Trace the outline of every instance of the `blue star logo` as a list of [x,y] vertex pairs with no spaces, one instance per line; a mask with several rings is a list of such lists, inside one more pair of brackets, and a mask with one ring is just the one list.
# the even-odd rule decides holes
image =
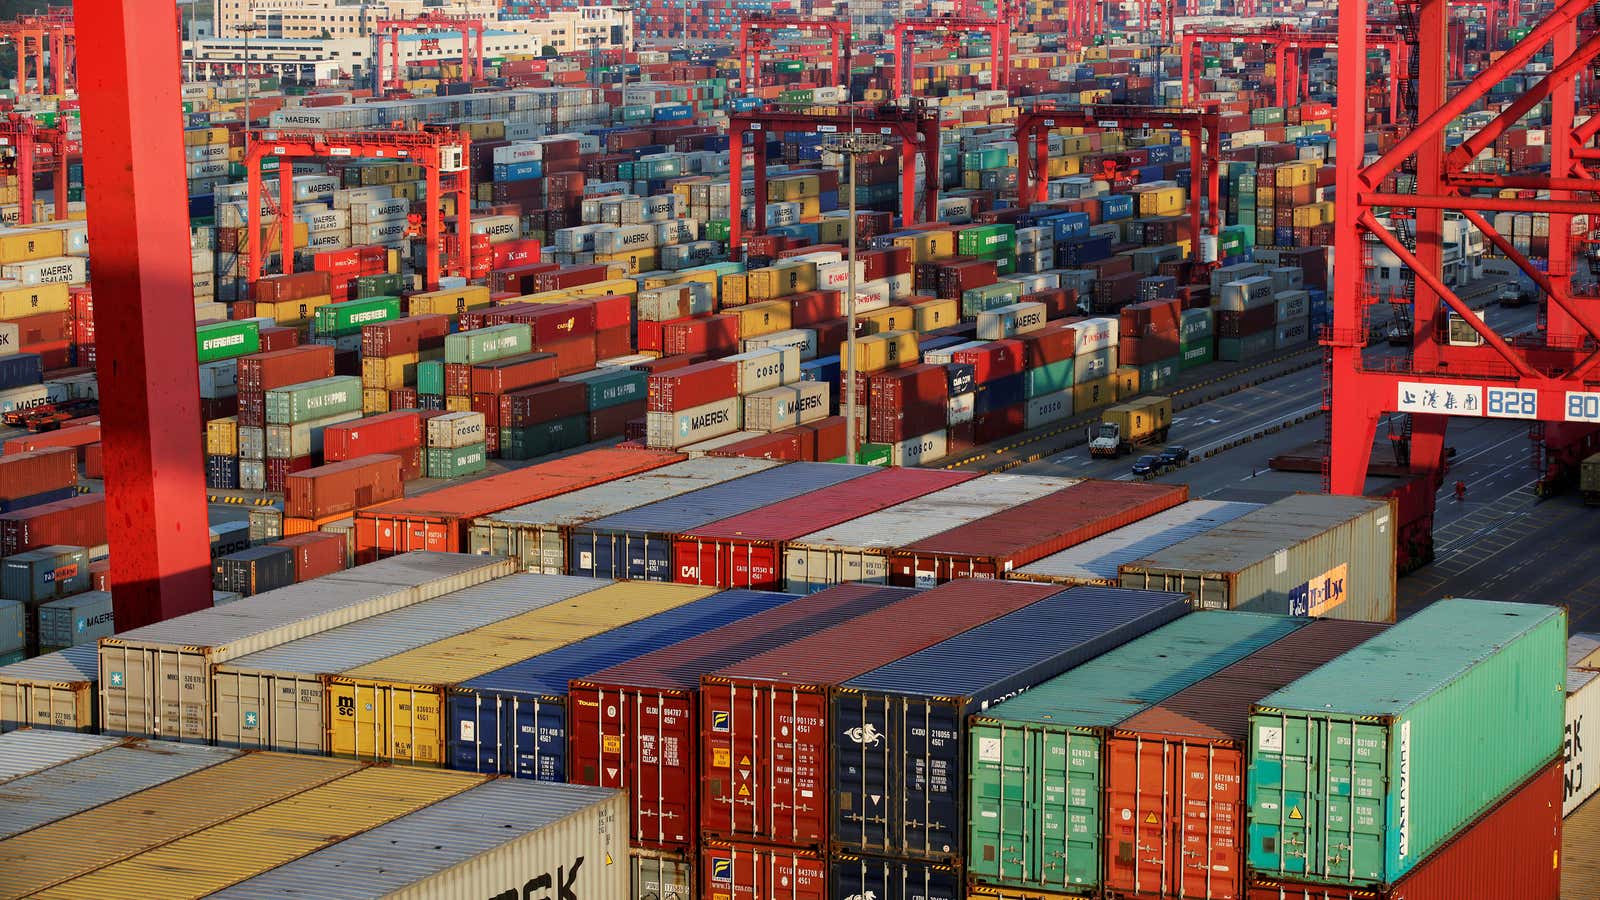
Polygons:
[[110,685],[113,687],[123,687],[124,677],[123,672],[112,672],[110,675]]
[[244,717],[244,726],[247,728],[253,729],[257,727],[258,723],[258,713],[253,711],[246,713]]

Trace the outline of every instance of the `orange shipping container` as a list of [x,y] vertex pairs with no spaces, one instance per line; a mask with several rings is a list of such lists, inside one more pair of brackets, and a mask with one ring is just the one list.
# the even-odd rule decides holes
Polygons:
[[6,440],[0,448],[4,455],[9,455],[33,451],[51,447],[79,447],[100,442],[100,425],[95,423],[55,431],[29,435]]
[[450,487],[417,497],[397,500],[360,510],[355,516],[357,563],[415,550],[463,552],[468,545],[467,532],[474,518],[664,466],[687,458],[679,453],[640,449],[602,448]]

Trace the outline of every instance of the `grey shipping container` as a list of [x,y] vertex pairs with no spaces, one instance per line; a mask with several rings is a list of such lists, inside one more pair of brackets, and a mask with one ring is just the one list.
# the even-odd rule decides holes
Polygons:
[[106,736],[30,729],[23,729],[0,735],[0,783],[20,777],[122,744],[124,739]]
[[521,570],[553,575],[566,573],[568,536],[573,528],[598,519],[779,466],[782,462],[744,458],[724,459],[694,459],[521,506],[475,519],[470,531],[472,553],[512,557]]
[[1070,584],[1096,584],[1113,586],[1119,584],[1120,566],[1205,532],[1260,508],[1262,504],[1205,500],[1194,500],[1128,525],[1020,568],[1007,575],[1009,579]]
[[791,593],[812,593],[838,583],[886,584],[888,580],[888,554],[897,548],[1076,484],[1083,479],[993,473],[796,539],[785,545],[785,589]]
[[507,779],[483,784],[209,895],[230,900],[329,895],[330,889],[346,900],[478,900],[510,896],[618,899],[627,896],[629,880],[626,794],[597,788]]
[[38,610],[40,649],[57,650],[88,643],[96,643],[102,637],[115,633],[111,592],[106,591],[89,591],[41,604]]
[[631,580],[674,581],[673,545],[678,533],[878,471],[874,466],[800,462],[761,472],[597,520],[573,530],[569,543],[569,573]]
[[1396,606],[1395,524],[1392,499],[1295,494],[1198,535],[1120,567],[1120,582],[1123,587],[1190,592],[1199,608],[1233,609],[1380,622],[1394,622]]
[[156,741],[134,740],[12,780],[0,794],[0,840],[37,828],[236,757],[240,752],[221,748]]
[[210,681],[216,731],[210,737],[222,745],[293,752],[328,753],[324,678],[606,586],[610,581],[556,576],[514,575],[470,587],[437,598],[301,638],[215,666]]
[[363,565],[308,582],[161,622],[101,640],[99,725],[106,733],[146,735],[188,741],[208,741],[213,730],[209,678],[213,666],[250,653],[479,584],[512,573],[510,560],[448,553],[414,552]]
[[89,558],[86,548],[61,545],[53,545],[6,557],[0,565],[0,596],[32,605],[63,596],[84,591],[90,587]]
[[219,557],[213,563],[213,590],[235,591],[245,597],[288,586],[295,582],[295,560],[293,551],[285,547],[264,546],[247,549]]
[[32,611],[28,605],[20,601],[0,599],[0,655],[26,651],[29,643],[29,634],[31,630]]
[[0,667],[0,733],[23,727],[43,729],[88,732],[96,728],[95,706],[97,697],[98,646],[86,644]]
[[833,690],[830,703],[833,720],[832,846],[851,852],[935,860],[958,865],[964,860],[967,717],[1173,621],[1191,611],[1184,594],[1085,586],[1067,589],[844,683]]
[[695,890],[696,862],[692,855],[636,848],[630,851],[631,890],[627,900],[689,900],[699,896]]

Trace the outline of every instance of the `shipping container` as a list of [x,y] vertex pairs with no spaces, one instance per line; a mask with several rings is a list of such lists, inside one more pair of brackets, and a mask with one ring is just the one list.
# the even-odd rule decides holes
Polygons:
[[[964,581],[903,598],[885,607],[708,674],[701,680],[701,833],[709,837],[822,849],[828,846],[830,814],[830,760],[838,749],[854,755],[854,747],[838,745],[838,731],[857,727],[862,742],[871,742],[873,726],[830,719],[829,691],[842,682],[1040,600],[1057,591],[1055,587]],[[846,816],[873,816],[873,809],[850,806]]]
[[[1590,896],[1596,884],[1600,884],[1600,801],[1590,800],[1564,818],[1562,825],[1562,852],[1560,858],[1561,900],[1573,900]],[[1485,859],[1498,861],[1497,854],[1485,853]]]
[[794,848],[714,841],[706,841],[700,851],[700,896],[720,900],[829,900],[828,861],[822,853]]
[[1079,483],[1081,479],[1005,474],[990,474],[859,518],[792,539],[785,550],[785,586],[792,593],[808,593],[839,583],[888,584],[890,554],[903,546],[1017,506]]
[[1120,577],[1120,566],[1209,530],[1260,508],[1262,504],[1205,500],[1192,500],[1014,570],[1008,577],[1017,580],[1073,584],[1118,585]]
[[902,547],[891,555],[890,584],[925,587],[962,577],[1002,578],[1013,569],[1182,503],[1187,499],[1188,486],[1137,482],[1085,481],[1057,492]]
[[838,623],[868,613],[908,594],[903,589],[842,586],[803,598],[574,681],[570,685],[568,728],[568,777],[574,782],[629,790],[629,831],[635,846],[676,851],[692,850],[697,841],[700,755],[699,685],[701,676]]
[[784,500],[870,474],[875,468],[867,466],[798,462],[707,487],[695,492],[598,519],[572,530],[569,540],[569,573],[631,580],[672,581],[674,576],[673,546],[676,536],[715,521],[759,509]]
[[545,890],[551,898],[623,898],[628,890],[627,841],[616,829],[627,809],[624,797],[616,792],[576,786],[494,781],[474,787],[209,895],[236,899],[325,895],[337,883],[337,893],[351,900],[476,900]]
[[720,592],[476,677],[453,687],[448,701],[447,762],[450,768],[550,781],[567,781],[568,685],[600,671],[794,600],[792,595],[744,590]]
[[[1250,822],[1247,864],[1258,875],[1358,887],[1391,886],[1511,790],[1561,754],[1565,699],[1566,611],[1546,606],[1461,599],[1439,600],[1352,651],[1256,702],[1251,713],[1247,786]],[[1357,748],[1349,754],[1319,748],[1347,745]],[[1349,785],[1361,787],[1346,800]]]
[[360,567],[223,606],[200,611],[103,639],[100,646],[99,723],[105,733],[143,735],[186,741],[209,742],[215,726],[209,679],[213,666],[300,638],[479,584],[512,572],[510,561],[451,554],[417,553]]
[[879,471],[708,524],[680,534],[674,546],[675,579],[679,583],[775,590],[782,586],[785,541],[971,480],[973,474],[936,470],[893,468]]
[[98,667],[98,647],[92,643],[47,654],[0,667],[0,733],[22,728],[91,732],[97,728],[95,708]]
[[30,729],[23,729],[0,735],[0,784],[122,744],[126,741],[116,737]]
[[1199,607],[1388,622],[1395,620],[1396,589],[1395,536],[1398,529],[1391,499],[1298,494],[1273,503],[1193,537],[1121,566],[1121,584],[1125,587],[1184,591],[1193,595]]
[[[967,718],[1189,613],[1185,595],[1094,587],[1039,585],[1043,599],[935,645],[844,682],[834,690],[830,701],[833,793],[832,830],[834,845],[852,852],[936,861],[960,867],[965,858]],[[996,586],[978,581],[981,594],[995,592]],[[928,593],[938,593],[966,583],[955,582]],[[975,595],[972,602],[992,602]]]
[[591,521],[782,465],[777,461],[742,458],[724,459],[698,458],[513,508],[475,519],[471,528],[471,553],[513,557],[520,570],[548,574],[567,573],[568,537],[573,529]]
[[413,498],[397,500],[358,511],[355,517],[358,562],[419,549],[458,553],[470,545],[468,530],[474,518],[681,461],[683,456],[663,451],[603,448],[480,479]]
[[1104,825],[1102,765],[1104,735],[1113,725],[1307,624],[1307,620],[1250,613],[1201,612],[1185,616],[969,719],[967,871],[971,882],[1012,888],[1094,894],[1100,890]]
[[400,455],[374,454],[315,467],[289,475],[285,480],[284,515],[310,519],[323,519],[403,496],[402,465]]
[[1236,900],[1244,894],[1245,754],[1251,704],[1376,635],[1385,625],[1320,619],[1116,725],[1104,742],[1105,776],[1105,887],[1116,894],[1195,900]]
[[[663,612],[708,596],[710,589],[668,584],[644,585],[615,584],[584,593],[515,616],[378,659],[327,677],[328,741],[332,754],[372,760],[423,765],[445,765],[445,692],[455,684],[653,614]],[[559,581],[564,585],[587,580],[566,577],[522,575],[504,581],[507,591],[532,591],[508,582]]]
[[83,644],[96,644],[101,637],[108,636],[115,632],[111,593],[104,591],[86,591],[42,604],[37,608],[39,645],[44,652],[58,650]]
[[964,900],[967,896],[964,876],[960,867],[917,860],[863,856],[837,850],[830,854],[831,868],[831,896],[837,898],[874,898],[878,900]]
[[[1582,661],[1582,657],[1599,649],[1592,635],[1578,634],[1569,639],[1569,666],[1567,670],[1564,742],[1566,789],[1562,813],[1567,816],[1600,788],[1595,774],[1600,772],[1600,726],[1600,669],[1591,668]],[[1574,660],[1574,645],[1580,645],[1587,651]],[[0,685],[4,684],[4,670],[0,668]]]

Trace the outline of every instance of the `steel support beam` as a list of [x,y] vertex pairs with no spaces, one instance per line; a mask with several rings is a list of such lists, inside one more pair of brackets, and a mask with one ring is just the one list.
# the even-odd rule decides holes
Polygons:
[[212,606],[208,525],[204,483],[183,141],[173,115],[180,106],[178,16],[176,6],[154,7],[144,0],[97,0],[78,6],[87,43],[96,49],[80,61],[81,108],[86,130],[95,136],[85,147],[86,195],[91,210],[91,260],[95,275],[97,352],[114,612],[120,631]]

